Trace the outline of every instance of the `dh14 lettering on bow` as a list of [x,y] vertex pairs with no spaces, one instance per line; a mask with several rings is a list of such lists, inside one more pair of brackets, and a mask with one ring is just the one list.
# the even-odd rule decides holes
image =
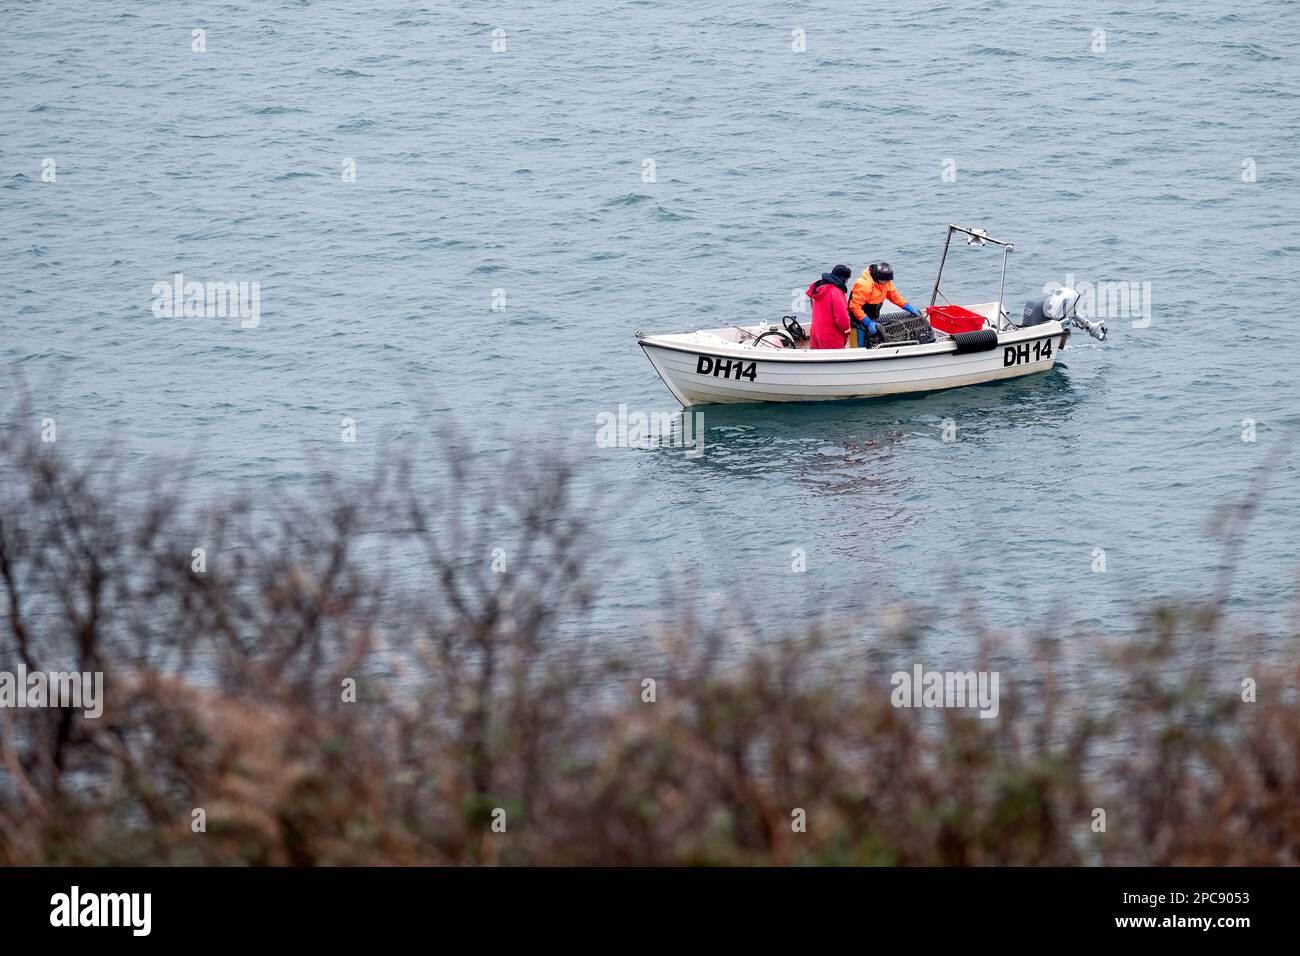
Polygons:
[[1032,361],[1036,362],[1050,358],[1052,354],[1052,348],[1051,339],[1041,339],[1030,343],[1023,343],[1019,345],[1009,345],[1004,347],[1004,368]]
[[752,382],[756,380],[756,362],[752,361],[747,363],[741,359],[732,360],[702,355],[698,358],[696,373],[739,380],[743,378]]

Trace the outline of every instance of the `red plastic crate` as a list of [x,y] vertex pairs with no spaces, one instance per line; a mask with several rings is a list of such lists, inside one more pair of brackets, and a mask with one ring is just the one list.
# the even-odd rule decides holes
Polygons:
[[932,327],[939,331],[950,335],[979,330],[985,326],[985,317],[959,305],[945,305],[926,307],[926,315]]

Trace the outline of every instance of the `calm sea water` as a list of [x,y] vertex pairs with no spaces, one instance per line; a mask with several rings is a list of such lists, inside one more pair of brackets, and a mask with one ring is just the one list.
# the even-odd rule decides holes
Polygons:
[[[869,620],[880,605],[902,600],[952,607],[955,592],[972,593],[994,623],[1123,634],[1150,598],[1205,595],[1223,560],[1208,524],[1218,507],[1241,498],[1270,453],[1280,456],[1233,593],[1245,621],[1278,630],[1300,572],[1300,456],[1279,445],[1297,419],[1296,282],[1300,251],[1300,17],[1294,4],[990,2],[862,4],[753,2],[719,13],[689,2],[549,3],[316,2],[105,5],[88,18],[83,3],[5,4],[0,49],[0,358],[26,381],[36,415],[56,417],[60,446],[85,457],[112,441],[143,463],[188,455],[206,491],[305,486],[320,469],[364,475],[376,455],[411,448],[429,471],[443,467],[436,426],[449,418],[529,482],[523,442],[563,449],[581,464],[584,484],[603,501],[602,535],[621,561],[602,581],[599,615],[611,632],[660,608],[667,584],[762,608],[777,629],[826,613]],[[980,226],[1017,244],[1006,289],[1012,310],[1051,281],[1135,283],[1143,300],[1103,345],[1076,334],[1056,372],[1010,383],[888,401],[705,409],[706,454],[595,447],[600,412],[677,407],[633,341],[633,330],[678,331],[786,314],[796,290],[833,264],[891,259],[904,295],[927,297],[947,222]],[[260,282],[260,321],[153,315],[154,284],[180,272],[190,281]],[[970,300],[991,299],[997,279],[993,252],[971,253]],[[341,417],[356,419],[358,443],[340,442]]]

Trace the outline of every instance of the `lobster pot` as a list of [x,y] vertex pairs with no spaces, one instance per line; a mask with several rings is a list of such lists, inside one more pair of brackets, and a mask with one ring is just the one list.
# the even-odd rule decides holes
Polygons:
[[925,344],[935,341],[932,328],[925,316],[913,316],[905,312],[897,312],[884,315],[875,320],[882,336],[882,343],[915,342]]

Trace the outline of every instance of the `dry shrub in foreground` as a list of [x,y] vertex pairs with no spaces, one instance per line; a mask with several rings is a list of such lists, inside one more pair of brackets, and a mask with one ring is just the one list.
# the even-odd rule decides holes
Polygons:
[[[0,864],[1134,864],[1294,864],[1300,854],[1300,658],[1257,670],[1260,703],[1243,704],[1233,685],[1218,686],[1186,648],[1227,634],[1218,615],[1166,609],[1152,614],[1140,639],[1096,660],[1095,682],[1118,706],[1063,692],[1059,645],[1043,642],[1017,666],[1022,692],[1004,691],[998,719],[892,708],[888,666],[828,629],[737,650],[731,635],[681,618],[664,620],[658,634],[591,641],[583,622],[597,550],[569,467],[544,461],[506,482],[468,471],[472,456],[450,448],[448,489],[483,489],[472,501],[433,492],[399,469],[360,489],[326,488],[305,501],[235,502],[194,516],[175,486],[127,492],[112,472],[78,467],[10,431],[0,444],[0,608],[0,669],[104,671],[107,701],[98,721],[70,709],[0,709]],[[992,661],[1004,642],[977,633],[978,658]],[[642,701],[645,676],[656,677],[655,702]],[[1093,832],[1094,808],[1106,810],[1107,832]],[[194,571],[194,547],[206,549],[206,570]],[[194,810],[206,814],[206,831],[193,831]],[[503,574],[492,569],[494,547],[507,563]]]

